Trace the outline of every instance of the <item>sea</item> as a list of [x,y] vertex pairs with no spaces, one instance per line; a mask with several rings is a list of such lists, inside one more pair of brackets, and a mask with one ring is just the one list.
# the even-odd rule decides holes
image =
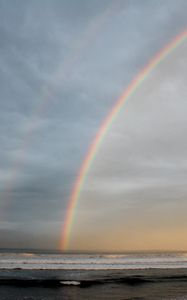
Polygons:
[[187,300],[187,252],[141,252],[109,254],[107,253],[68,253],[64,254],[60,252],[54,251],[7,249],[0,249],[0,300],[19,300],[17,299],[38,300],[61,299],[65,300],[112,299],[116,300],[143,299],[152,300],[154,299]]

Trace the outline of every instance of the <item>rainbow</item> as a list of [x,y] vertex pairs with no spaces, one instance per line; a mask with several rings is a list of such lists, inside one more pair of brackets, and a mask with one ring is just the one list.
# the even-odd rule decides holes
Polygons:
[[113,107],[110,112],[104,120],[100,128],[90,146],[86,156],[83,162],[78,175],[75,183],[72,190],[68,204],[64,225],[63,224],[62,236],[60,246],[62,250],[67,250],[72,228],[75,213],[80,194],[85,181],[86,177],[93,162],[96,156],[98,150],[105,136],[109,130],[118,114],[122,108],[124,104],[133,94],[155,68],[174,50],[182,44],[187,37],[187,29],[177,36],[155,55],[152,59],[138,74],[122,94]]

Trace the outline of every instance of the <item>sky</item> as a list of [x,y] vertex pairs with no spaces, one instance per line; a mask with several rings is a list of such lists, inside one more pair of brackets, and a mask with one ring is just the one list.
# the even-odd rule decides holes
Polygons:
[[[0,167],[0,247],[59,249],[63,226],[72,189],[90,145],[104,120],[120,96],[133,79],[152,58],[177,35],[187,29],[187,0],[102,0],[87,1],[83,0],[35,0],[30,1],[18,0],[0,0],[0,7]],[[182,45],[173,51],[146,79],[121,110],[103,141],[91,166],[80,195],[75,213],[69,245],[69,250],[101,250],[108,251],[170,249],[187,249],[185,238],[187,223],[185,216],[186,209],[187,183],[186,135],[187,121],[186,114],[187,44],[184,40]]]

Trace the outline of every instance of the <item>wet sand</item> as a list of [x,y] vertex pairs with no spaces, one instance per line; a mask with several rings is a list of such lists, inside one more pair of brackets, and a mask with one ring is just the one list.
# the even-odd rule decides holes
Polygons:
[[145,299],[149,300],[160,299],[178,299],[183,300],[187,299],[187,269],[149,269],[145,270],[91,270],[93,271],[79,270],[0,270],[0,300],[16,300],[21,299],[34,300],[61,300],[81,300],[96,299],[100,300],[107,299],[121,300],[130,299]]

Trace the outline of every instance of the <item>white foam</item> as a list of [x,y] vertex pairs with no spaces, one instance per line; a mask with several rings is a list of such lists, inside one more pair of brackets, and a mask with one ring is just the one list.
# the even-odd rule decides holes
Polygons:
[[80,282],[78,281],[60,281],[61,284],[66,285],[71,285],[76,286],[80,285]]
[[120,269],[118,270],[127,269],[137,269],[160,268],[187,268],[187,258],[186,253],[177,253],[139,254],[111,255],[80,255],[46,254],[36,254],[32,255],[32,253],[12,253],[0,253],[0,269],[18,269],[16,268],[25,269],[59,269],[63,270],[67,269],[72,270],[72,269],[81,270],[97,270]]

